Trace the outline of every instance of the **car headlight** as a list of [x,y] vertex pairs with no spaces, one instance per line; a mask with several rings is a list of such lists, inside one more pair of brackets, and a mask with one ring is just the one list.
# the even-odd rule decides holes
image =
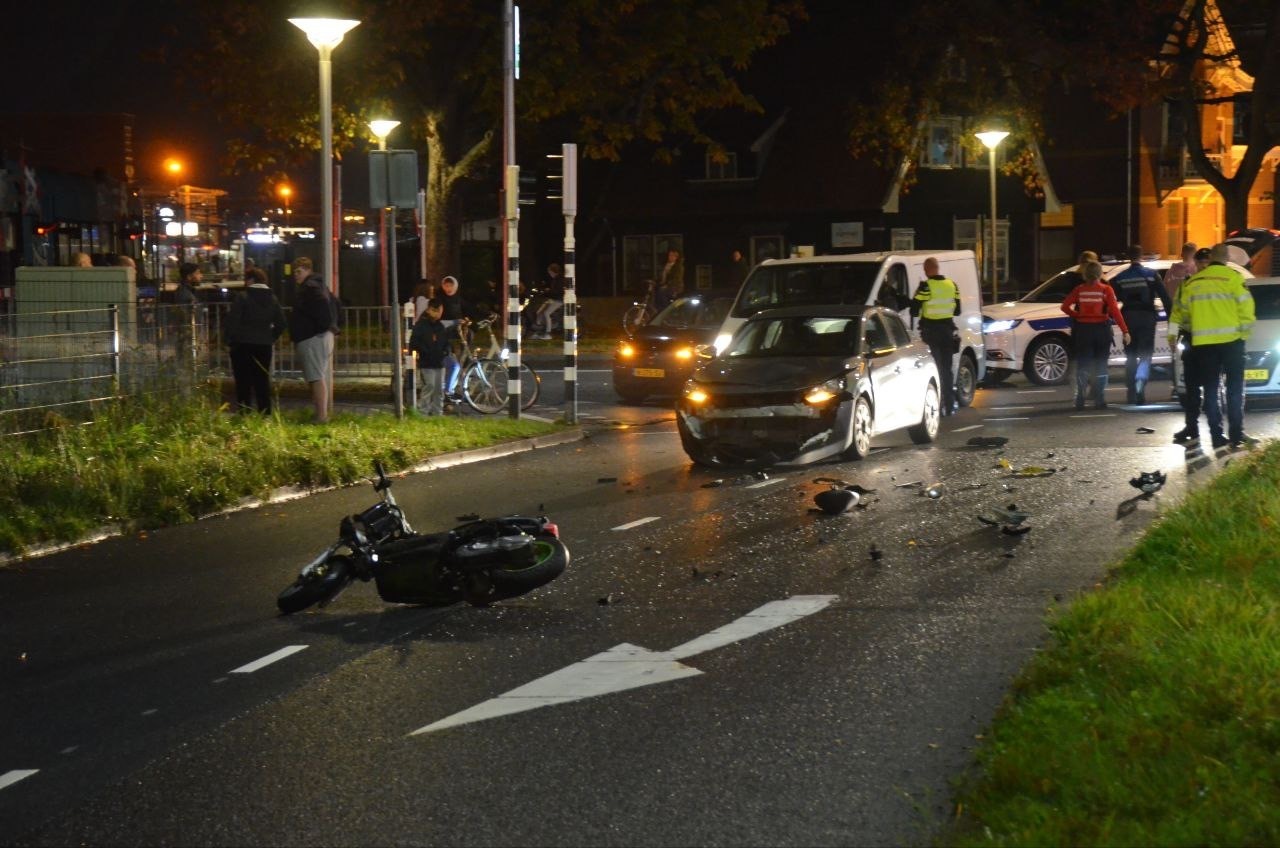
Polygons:
[[685,347],[675,350],[674,355],[677,360],[687,361],[692,359],[694,355],[693,349],[689,347]]
[[804,397],[805,402],[814,406],[824,405],[836,398],[844,391],[845,387],[843,378],[836,378],[814,387],[806,391]]
[[716,338],[714,343],[715,351],[717,355],[723,352],[728,346],[732,339],[732,334],[726,333],[721,333]]
[[634,357],[636,352],[634,347],[631,344],[623,342],[618,349],[618,354],[620,358],[627,359]]
[[686,386],[684,394],[685,399],[693,405],[701,405],[706,403],[710,398],[709,393],[696,384],[690,384]]
[[1023,319],[1005,319],[1003,320],[995,320],[984,324],[983,328],[983,332],[989,333],[1010,331],[1021,323]]

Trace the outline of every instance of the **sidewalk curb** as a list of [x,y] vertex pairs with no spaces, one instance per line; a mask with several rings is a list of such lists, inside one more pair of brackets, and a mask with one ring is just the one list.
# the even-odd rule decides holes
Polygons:
[[[389,476],[398,477],[455,467],[579,441],[587,437],[584,428],[579,426],[561,432],[515,440],[481,448],[450,452],[427,460]],[[314,487],[284,486],[273,490],[265,500],[257,498],[245,498],[236,504],[218,511],[198,516],[196,521],[233,514],[238,512],[300,499],[311,495],[362,484],[367,481],[358,480],[351,483]],[[74,541],[29,548],[21,554],[0,554],[0,568],[125,535],[122,525],[106,525]]]

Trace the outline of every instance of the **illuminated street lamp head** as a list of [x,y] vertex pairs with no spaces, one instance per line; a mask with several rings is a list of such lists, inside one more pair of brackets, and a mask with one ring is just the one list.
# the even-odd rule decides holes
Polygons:
[[183,171],[183,166],[181,162],[174,158],[170,158],[164,161],[164,169],[169,173],[176,176]]
[[320,50],[336,48],[342,41],[345,34],[358,25],[359,21],[353,20],[326,18],[292,18],[288,21],[303,31],[311,43]]
[[277,189],[277,193],[282,197],[286,199],[290,198],[292,193],[292,188],[287,185],[282,185]]
[[386,139],[393,130],[400,125],[400,122],[395,120],[371,120],[368,125],[377,139],[380,145],[385,146]]
[[1010,133],[1006,131],[1000,131],[992,130],[977,133],[975,134],[989,150],[994,150]]

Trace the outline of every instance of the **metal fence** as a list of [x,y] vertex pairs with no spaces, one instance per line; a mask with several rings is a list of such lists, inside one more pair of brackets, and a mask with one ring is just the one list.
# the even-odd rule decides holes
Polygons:
[[[33,304],[23,304],[21,311],[0,316],[0,435],[12,435],[40,430],[62,423],[84,423],[92,420],[94,405],[149,392],[189,392],[196,386],[231,374],[224,331],[229,304],[171,305],[142,301],[136,304],[67,310],[33,311]],[[390,378],[393,363],[390,339],[390,307],[348,307],[341,310],[340,331],[335,340],[335,379]],[[285,337],[275,344],[272,377],[302,379],[293,344]]]

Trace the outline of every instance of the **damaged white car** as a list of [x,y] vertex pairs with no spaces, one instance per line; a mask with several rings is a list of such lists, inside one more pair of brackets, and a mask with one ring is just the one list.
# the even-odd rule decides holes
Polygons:
[[897,313],[878,307],[798,307],[761,312],[738,329],[725,350],[696,370],[677,403],[677,423],[684,450],[695,463],[707,466],[801,464],[827,459],[859,459],[868,455],[873,436],[907,427],[914,443],[931,443],[938,433],[940,409],[940,379],[928,347],[912,339]]

